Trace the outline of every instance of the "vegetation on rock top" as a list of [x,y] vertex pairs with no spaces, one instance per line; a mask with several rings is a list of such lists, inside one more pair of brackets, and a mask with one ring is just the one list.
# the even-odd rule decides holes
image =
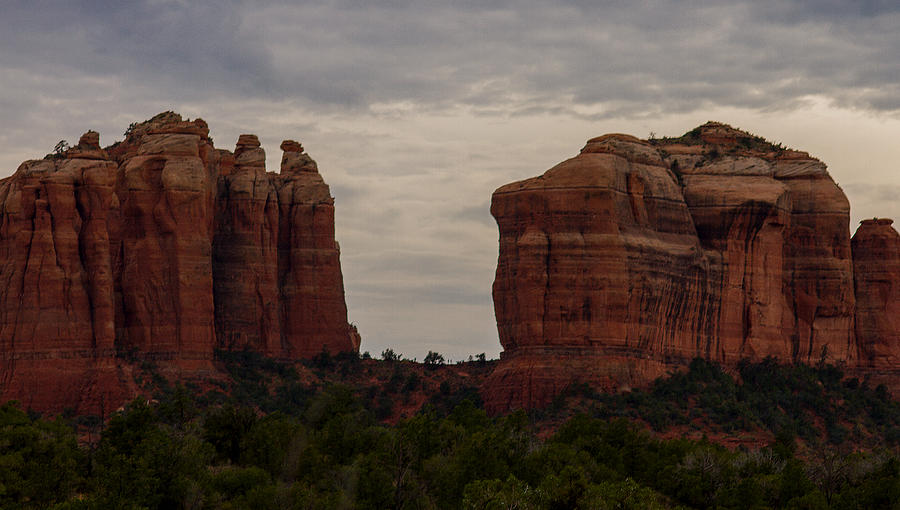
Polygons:
[[703,134],[707,130],[723,130],[733,137],[735,146],[746,150],[767,153],[771,152],[780,153],[787,149],[782,143],[773,143],[762,137],[730,126],[726,124],[713,121],[708,122],[689,131],[678,137],[664,137],[658,138],[652,133],[648,140],[650,143],[657,146],[676,145],[704,145],[710,142],[704,140]]

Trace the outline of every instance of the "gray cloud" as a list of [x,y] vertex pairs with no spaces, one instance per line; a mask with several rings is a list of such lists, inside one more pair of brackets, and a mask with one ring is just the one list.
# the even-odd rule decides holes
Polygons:
[[457,220],[465,222],[472,222],[487,226],[492,228],[496,225],[490,213],[490,202],[486,202],[478,205],[463,207],[452,215],[451,217]]
[[851,210],[852,214],[850,229],[854,233],[860,220],[876,217],[883,217],[892,218],[900,222],[900,184],[884,183],[873,184],[869,183],[849,183],[842,186],[853,206]]
[[188,98],[218,92],[230,97],[248,94],[273,98],[293,98],[321,107],[366,108],[377,102],[410,101],[427,110],[462,104],[507,112],[591,108],[600,116],[648,111],[661,114],[721,105],[755,108],[791,107],[805,95],[820,94],[854,107],[897,112],[900,35],[895,29],[900,13],[895,2],[743,1],[710,3],[661,1],[625,2],[599,5],[595,2],[352,2],[342,1],[289,4],[233,1],[213,4],[150,0],[144,2],[14,3],[2,20],[3,66],[44,66],[118,77],[125,84],[150,82]]
[[149,1],[139,2],[17,2],[3,15],[2,28],[4,48],[17,50],[3,52],[2,63],[64,71],[77,71],[94,76],[115,76],[127,82],[145,83],[150,80],[157,85],[178,90],[182,96],[195,97],[217,90],[234,93],[265,92],[275,87],[270,78],[277,75],[271,65],[271,56],[255,32],[242,30],[240,5],[233,2],[206,4],[201,2]]

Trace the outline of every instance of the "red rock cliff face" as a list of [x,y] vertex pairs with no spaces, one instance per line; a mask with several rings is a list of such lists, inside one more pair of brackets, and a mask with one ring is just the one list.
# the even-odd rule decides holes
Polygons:
[[897,373],[900,369],[900,235],[891,225],[893,220],[887,219],[864,220],[852,240],[852,246],[857,302],[856,332],[859,346],[860,367],[894,375],[893,387],[897,387]]
[[780,149],[749,135],[720,124],[711,123],[691,132],[695,135],[657,144],[668,155],[667,159],[683,176],[683,192],[713,270],[719,306],[716,337],[720,350],[713,358],[730,364],[742,358],[758,359],[769,356],[796,362],[814,363],[821,359],[852,361],[855,355],[853,328],[855,306],[849,238],[849,202],[828,174],[824,164],[805,153]]
[[[850,250],[849,203],[820,162],[805,153],[787,150],[722,124],[708,123],[677,139],[642,141],[626,135],[610,135],[590,140],[579,156],[558,165],[539,177],[503,186],[494,193],[491,209],[500,229],[500,252],[494,288],[494,302],[503,354],[498,368],[485,385],[486,404],[492,411],[544,405],[567,384],[582,380],[609,390],[645,384],[699,355],[731,366],[743,358],[758,360],[770,355],[786,362],[841,361],[855,367],[860,351],[856,333],[859,275],[854,289],[854,264]],[[866,300],[871,330],[883,335],[868,342],[881,347],[890,343],[881,332],[896,327],[874,319],[897,299]],[[870,280],[885,280],[884,273],[872,274]]]
[[358,350],[359,339],[348,325],[339,258],[339,249],[334,236],[334,210],[333,199],[314,162],[297,142],[285,141],[281,146],[283,154],[280,174],[266,174],[265,155],[254,135],[242,135],[235,152],[234,170],[221,178],[214,247],[213,267],[215,275],[216,324],[222,346],[232,349],[252,349],[276,357],[310,357],[324,350],[332,352]]
[[214,203],[217,177],[215,161],[209,161],[212,146],[208,139],[208,129],[203,121],[185,122],[173,117],[154,121],[136,129],[117,158],[120,162],[116,192],[119,208],[116,242],[116,276],[120,286],[119,339],[121,347],[155,359],[211,360],[215,342],[215,331],[211,320],[213,309],[211,247]]
[[117,167],[99,147],[97,134],[89,132],[64,158],[24,162],[12,177],[0,181],[0,203],[2,207],[0,231],[0,277],[3,287],[0,303],[0,342],[2,399],[17,398],[26,406],[38,409],[80,408],[87,405],[108,410],[117,408],[129,392],[126,369],[115,359],[114,283],[109,234],[110,211],[114,204]]
[[101,150],[98,133],[88,132],[74,148],[57,157],[23,163],[13,176],[0,181],[0,280],[4,285],[0,300],[0,399],[16,398],[35,410],[56,411],[69,407],[81,412],[109,412],[135,392],[129,366],[118,355],[166,361],[173,370],[212,370],[214,348],[257,350],[273,357],[302,357],[325,351],[358,350],[359,338],[347,323],[337,244],[334,239],[334,202],[314,163],[296,142],[286,142],[281,174],[265,173],[265,156],[254,135],[242,135],[234,154],[213,147],[203,120],[186,121],[168,112],[134,127],[123,143]]
[[690,357],[693,353],[711,349],[708,268],[691,217],[678,185],[654,146],[626,135],[609,135],[589,141],[581,154],[550,169],[539,177],[504,186],[494,193],[491,210],[500,227],[500,256],[493,289],[500,340],[505,349],[503,361],[489,380],[488,405],[498,409],[545,402],[572,380],[575,374],[604,386],[644,382],[644,377],[664,375],[666,357]]

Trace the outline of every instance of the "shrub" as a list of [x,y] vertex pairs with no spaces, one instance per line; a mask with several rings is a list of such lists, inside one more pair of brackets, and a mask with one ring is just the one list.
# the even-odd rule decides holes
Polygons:
[[424,360],[424,364],[427,366],[436,366],[445,364],[445,358],[440,354],[436,352],[429,350]]

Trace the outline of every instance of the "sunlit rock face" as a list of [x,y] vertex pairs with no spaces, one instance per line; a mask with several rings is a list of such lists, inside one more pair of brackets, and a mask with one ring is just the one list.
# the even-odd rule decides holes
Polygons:
[[[499,367],[483,388],[486,402],[491,411],[544,405],[566,386],[579,380],[610,391],[643,385],[699,356],[733,366],[743,359],[777,358],[785,362],[842,362],[854,368],[866,359],[885,357],[858,343],[857,299],[866,299],[871,346],[891,345],[885,329],[896,335],[897,325],[874,318],[897,301],[896,297],[860,298],[860,275],[854,285],[854,260],[851,256],[848,200],[819,160],[713,121],[675,139],[640,140],[627,135],[607,135],[590,140],[579,155],[556,166],[540,176],[500,187],[493,196],[491,209],[500,231],[498,264],[493,293],[500,340],[504,349]],[[870,277],[879,282],[889,278],[880,272]]]
[[24,162],[13,176],[0,181],[0,279],[4,287],[0,300],[0,399],[19,399],[25,406],[44,411],[109,412],[135,393],[127,359],[160,360],[173,373],[213,371],[214,349],[251,349],[274,357],[301,358],[323,351],[358,350],[359,338],[347,323],[338,247],[334,237],[334,202],[313,161],[297,142],[285,141],[281,174],[265,172],[265,155],[255,135],[241,135],[234,153],[214,148],[204,120],[187,121],[169,111],[130,128],[124,141],[101,150],[97,132],[87,132],[75,147],[42,160]]
[[655,146],[626,135],[609,135],[588,141],[581,154],[554,167],[541,176],[501,187],[494,193],[491,210],[500,228],[500,253],[493,291],[499,335],[505,355],[488,383],[488,405],[494,409],[542,404],[579,376],[606,386],[641,383],[647,378],[665,374],[667,357],[689,358],[693,353],[712,350],[709,268],[681,190]]

